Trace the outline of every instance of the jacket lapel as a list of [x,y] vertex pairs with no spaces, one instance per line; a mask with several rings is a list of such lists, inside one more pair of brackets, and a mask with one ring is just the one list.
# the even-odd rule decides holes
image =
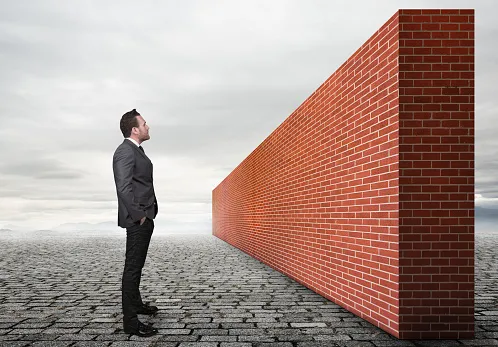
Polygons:
[[124,138],[124,143],[126,143],[133,148],[137,152],[141,155],[148,160],[149,159],[145,154],[145,153],[140,150],[136,145],[129,140],[125,139]]

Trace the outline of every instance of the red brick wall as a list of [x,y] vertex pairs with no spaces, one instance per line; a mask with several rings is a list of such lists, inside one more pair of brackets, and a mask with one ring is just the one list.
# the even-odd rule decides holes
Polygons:
[[[467,60],[473,58],[473,11],[447,15],[428,10],[413,12],[401,9],[366,42],[225,179],[213,191],[213,234],[399,338],[463,338],[473,335],[473,62]],[[450,75],[436,74],[437,69],[448,69]],[[450,86],[442,85],[450,76]],[[468,29],[466,38],[459,30]]]
[[399,16],[400,29],[399,70],[399,183],[400,217],[399,221],[400,273],[399,297],[400,329],[404,338],[464,338],[473,336],[474,328],[474,10],[402,10]]

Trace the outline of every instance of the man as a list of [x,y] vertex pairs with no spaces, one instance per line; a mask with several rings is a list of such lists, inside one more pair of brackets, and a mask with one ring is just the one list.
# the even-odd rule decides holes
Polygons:
[[148,126],[143,117],[134,109],[121,117],[120,128],[125,138],[115,151],[113,158],[113,169],[118,201],[118,225],[126,230],[127,234],[126,243],[126,255],[122,281],[122,293],[123,325],[125,333],[146,337],[157,334],[158,330],[139,321],[137,314],[144,314],[149,315],[154,314],[158,311],[157,307],[144,304],[139,289],[142,272],[154,226],[154,219],[158,211],[158,206],[153,185],[153,165],[141,146],[142,142],[150,139]]

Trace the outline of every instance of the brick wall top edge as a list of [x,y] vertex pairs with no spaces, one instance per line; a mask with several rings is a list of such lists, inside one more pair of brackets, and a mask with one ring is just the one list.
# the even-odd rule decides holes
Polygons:
[[476,9],[468,8],[463,9],[461,8],[449,8],[441,9],[443,8],[439,9],[401,9],[399,10],[399,14],[406,15],[418,15],[422,14],[425,15],[436,14],[434,15],[443,14],[462,14],[469,15],[474,14],[475,10]]

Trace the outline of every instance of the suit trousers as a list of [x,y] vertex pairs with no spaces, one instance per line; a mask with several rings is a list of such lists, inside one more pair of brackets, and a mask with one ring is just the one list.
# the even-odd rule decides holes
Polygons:
[[123,320],[124,324],[128,326],[138,324],[137,311],[143,304],[139,288],[141,279],[142,271],[146,258],[150,242],[154,227],[154,220],[147,218],[141,226],[139,221],[134,225],[126,229],[127,233],[126,246],[126,253],[125,264],[122,279],[122,298]]

